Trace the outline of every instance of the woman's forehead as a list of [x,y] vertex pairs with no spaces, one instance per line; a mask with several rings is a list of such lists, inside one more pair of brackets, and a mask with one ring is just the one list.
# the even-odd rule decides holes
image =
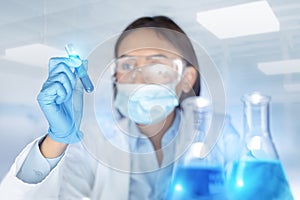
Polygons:
[[121,42],[118,49],[118,56],[126,55],[130,54],[141,53],[147,54],[147,52],[155,55],[157,50],[157,54],[168,53],[176,55],[176,54],[180,54],[178,50],[163,36],[157,32],[151,29],[147,28],[139,28],[141,29],[132,30]]
[[159,57],[174,58],[179,58],[180,56],[175,52],[166,51],[165,49],[151,48],[139,48],[141,49],[132,50],[134,51],[129,51],[118,56],[118,57],[129,56],[146,57]]

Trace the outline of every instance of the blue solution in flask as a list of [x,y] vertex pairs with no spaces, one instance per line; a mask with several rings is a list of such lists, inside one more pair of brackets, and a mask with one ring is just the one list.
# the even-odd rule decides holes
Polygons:
[[201,167],[192,166],[188,167],[181,167],[177,168],[174,179],[171,186],[171,189],[168,195],[168,200],[187,200],[185,199],[192,200],[205,200],[223,200],[227,199],[226,195],[225,180],[225,175],[223,169],[219,167]]
[[228,189],[231,200],[237,200],[244,199],[242,200],[262,199],[271,200],[275,199],[286,200],[294,200],[286,177],[281,163],[280,161],[272,161],[254,160],[252,161],[246,161],[234,162],[230,171],[228,183]]
[[206,142],[205,138],[207,138],[210,129],[211,116],[213,115],[211,103],[210,101],[202,97],[189,97],[182,102],[183,114],[182,121],[183,127],[181,132],[184,136],[181,141],[187,146],[184,152],[175,164],[174,171],[171,184],[168,190],[167,196],[167,200],[223,200],[227,199],[226,194],[226,186],[224,164],[224,160],[219,146],[220,144],[216,141],[215,145],[209,150],[209,146]]
[[269,125],[269,105],[271,98],[258,92],[252,92],[254,93],[247,94],[243,96],[242,100],[244,104],[244,132],[239,159],[233,162],[227,172],[227,180],[228,194],[231,200],[250,200],[254,199],[279,200],[293,200],[293,198],[284,169],[280,160],[271,136]]

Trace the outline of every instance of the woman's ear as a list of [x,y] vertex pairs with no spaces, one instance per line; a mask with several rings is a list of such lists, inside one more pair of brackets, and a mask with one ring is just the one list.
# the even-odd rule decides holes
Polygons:
[[196,69],[193,67],[187,67],[184,72],[183,77],[181,81],[182,82],[181,85],[181,89],[184,93],[188,93],[193,87],[193,85],[194,85],[197,78],[197,74],[198,74]]

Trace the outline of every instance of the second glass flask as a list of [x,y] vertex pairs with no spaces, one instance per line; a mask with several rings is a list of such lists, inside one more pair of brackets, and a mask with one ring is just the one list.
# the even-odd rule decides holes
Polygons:
[[212,200],[216,199],[220,200],[227,199],[225,195],[225,182],[224,159],[217,142],[213,147],[207,144],[207,140],[213,112],[212,111],[211,103],[207,99],[200,97],[189,97],[182,103],[183,113],[183,130],[186,139],[190,141],[190,145],[184,153],[176,163],[174,170],[174,173],[170,189],[167,199],[177,200],[190,199],[188,200],[199,199],[203,199]]
[[274,199],[291,200],[293,199],[285,173],[282,165],[279,159],[274,143],[273,143],[269,127],[269,107],[270,97],[256,92],[244,95],[242,98],[244,110],[244,133],[241,146],[239,159],[233,162],[227,175],[228,179],[227,183],[228,187],[228,193],[231,200],[238,200],[242,199],[246,200],[259,199]]

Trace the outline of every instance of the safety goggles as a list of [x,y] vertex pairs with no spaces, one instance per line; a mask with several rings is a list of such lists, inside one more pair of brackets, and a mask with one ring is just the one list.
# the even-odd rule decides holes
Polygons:
[[133,83],[137,82],[157,84],[167,84],[177,82],[181,79],[183,71],[187,64],[185,60],[178,58],[168,58],[164,56],[124,56],[119,58],[118,58],[113,61],[110,66],[112,70],[116,82],[123,83]]

